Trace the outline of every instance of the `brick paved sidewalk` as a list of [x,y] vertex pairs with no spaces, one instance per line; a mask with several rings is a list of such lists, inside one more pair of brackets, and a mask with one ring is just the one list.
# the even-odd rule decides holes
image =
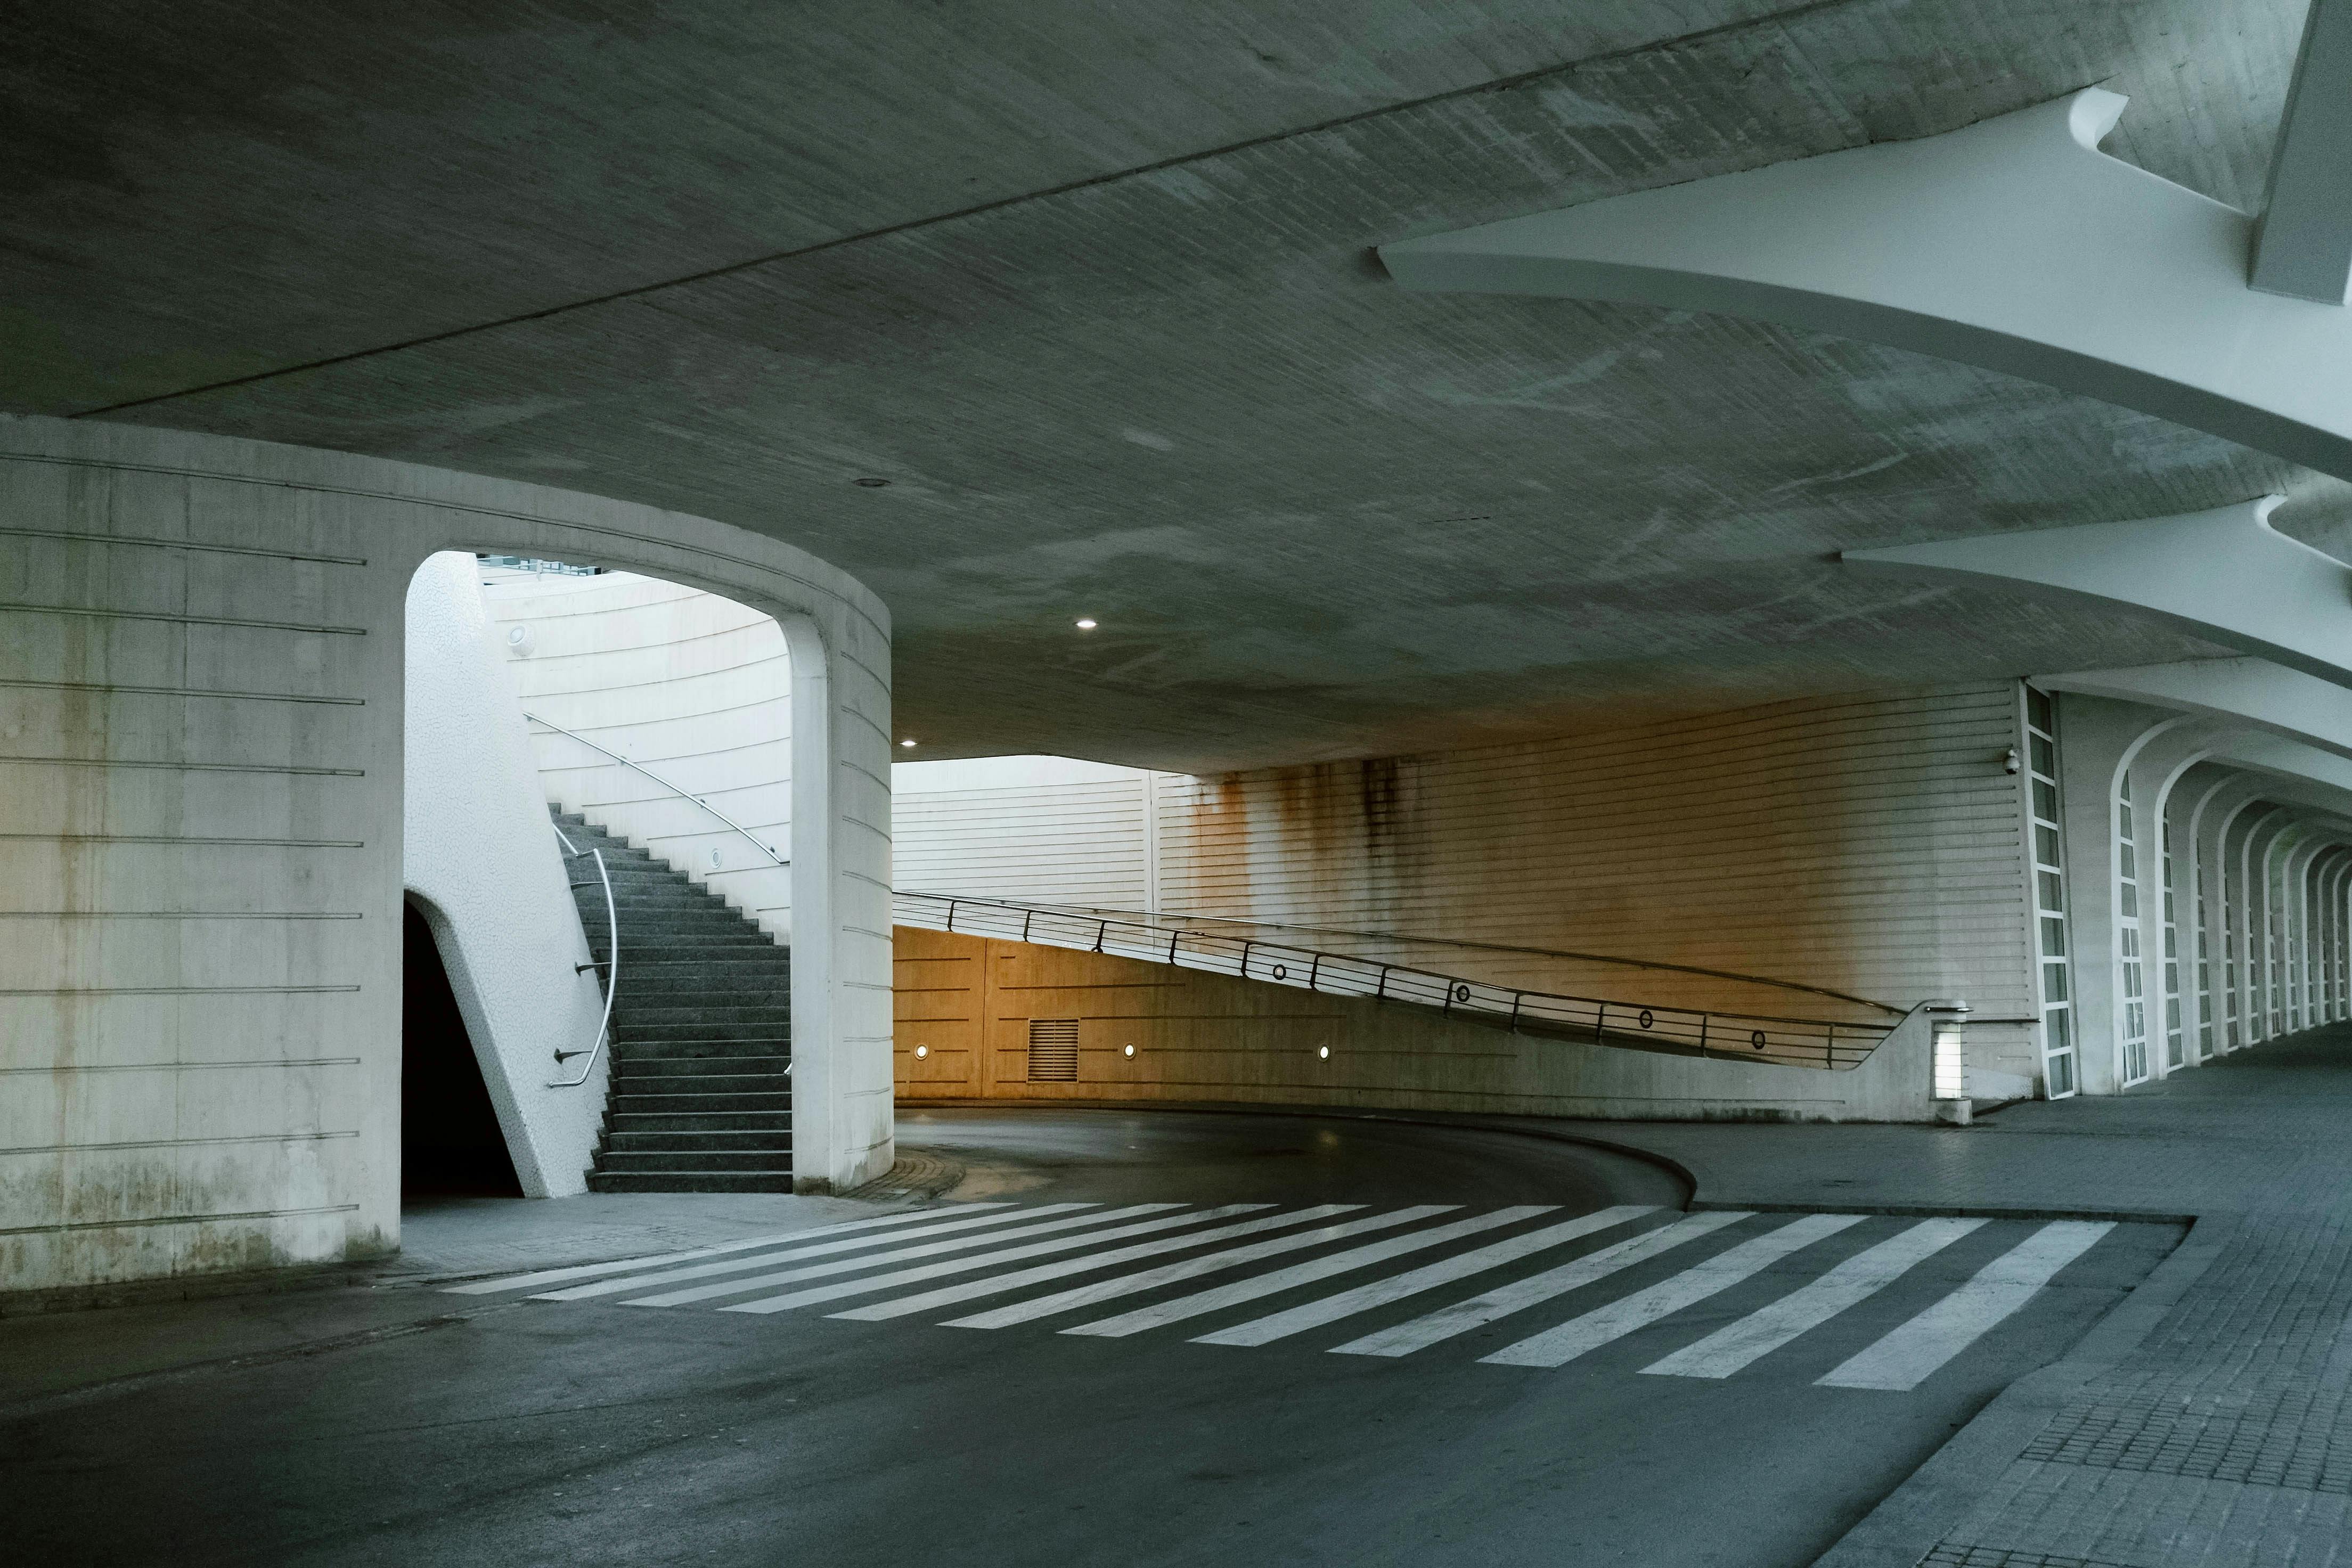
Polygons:
[[1666,1155],[1697,1177],[1699,1203],[2070,1211],[2197,1215],[2189,1241],[2063,1361],[2013,1385],[1821,1561],[1822,1568],[2219,1568],[2221,1564],[2315,1568],[2352,1564],[2352,1026],[2338,1026],[2255,1048],[2122,1096],[2014,1106],[1969,1128],[1576,1124],[1596,1137]]

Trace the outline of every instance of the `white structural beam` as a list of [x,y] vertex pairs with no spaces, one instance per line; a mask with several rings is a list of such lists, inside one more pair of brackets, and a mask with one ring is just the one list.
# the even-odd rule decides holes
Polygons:
[[1941,135],[1843,151],[1381,247],[1387,270],[1406,289],[1603,300],[1724,313],[1891,344],[2028,378],[2170,419],[2339,476],[2352,479],[2352,313],[2247,288],[2253,217],[2097,151],[2127,100],[2096,88]]
[[2204,511],[2161,518],[1995,534],[1841,554],[1846,563],[1937,580],[1978,580],[2032,594],[2102,600],[2155,616],[2191,635],[2229,646],[2342,686],[2352,681],[2352,567],[2275,531],[2267,518],[2283,498],[2272,496]]
[[2342,307],[2352,280],[2352,0],[2312,0],[2295,71],[2274,147],[2265,207],[2257,230],[2250,282],[2257,290]]
[[2192,661],[2032,676],[2031,683],[2045,690],[2070,691],[2148,704],[2217,719],[2231,720],[2352,759],[2352,689],[2260,658],[2243,658]]
[[2218,744],[2211,759],[2226,765],[2271,775],[2280,783],[2263,791],[2265,795],[2333,814],[2352,816],[2352,761],[2318,749],[2265,734],[2247,734]]

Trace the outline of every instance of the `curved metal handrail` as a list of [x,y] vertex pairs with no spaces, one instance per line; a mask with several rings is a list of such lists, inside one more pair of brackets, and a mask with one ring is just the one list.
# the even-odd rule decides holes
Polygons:
[[1413,1005],[1521,1034],[1729,1059],[1842,1071],[1860,1066],[1899,1025],[1671,1007],[1514,987],[1395,963],[1258,937],[1242,938],[1174,923],[1187,917],[1139,916],[1125,921],[1045,905],[893,889],[894,921],[901,924],[1052,945],[1193,968],[1320,993]]
[[[604,969],[604,1008],[597,1034],[591,1047],[583,1051],[553,1051],[558,1067],[572,1057],[585,1055],[588,1058],[578,1079],[548,1080],[546,1087],[580,1087],[593,1074],[595,1059],[609,1037],[613,1004],[618,987],[618,939],[616,909],[607,869],[600,849],[593,847],[585,852],[595,859],[608,915],[608,957],[601,965],[594,961],[576,967],[575,973],[601,967]],[[582,854],[557,826],[554,830],[569,858],[577,858]]]
[[647,768],[578,733],[526,710],[523,715],[527,720],[566,736],[635,771],[676,795],[699,806],[753,846],[775,866],[785,867],[791,864],[790,858],[780,857],[749,830],[701,797],[693,795]]

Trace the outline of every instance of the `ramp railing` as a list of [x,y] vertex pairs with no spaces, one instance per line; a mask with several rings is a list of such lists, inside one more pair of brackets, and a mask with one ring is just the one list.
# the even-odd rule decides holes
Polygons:
[[1336,937],[1404,949],[1529,954],[1539,951],[1414,937],[1385,937],[1273,925],[894,890],[894,921],[911,927],[1042,944],[1160,963],[1315,992],[1409,1006],[1527,1036],[1732,1060],[1834,1070],[1851,1069],[1864,1060],[1906,1016],[1905,1009],[1823,989],[1694,968],[1582,954],[1549,955],[1769,987],[1835,1000],[1846,1019],[1735,1010],[1700,1009],[1524,987],[1344,949]]

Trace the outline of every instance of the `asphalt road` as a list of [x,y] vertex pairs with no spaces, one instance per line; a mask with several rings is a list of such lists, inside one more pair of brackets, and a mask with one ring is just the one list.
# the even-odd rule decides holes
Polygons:
[[[1509,1134],[1337,1119],[1048,1110],[909,1113],[901,1140],[967,1167],[952,1202],[826,1241],[814,1285],[758,1285],[751,1251],[681,1287],[632,1269],[583,1277],[616,1289],[580,1300],[532,1300],[533,1288],[341,1289],[0,1321],[0,1536],[23,1563],[807,1563],[811,1564],[1619,1563],[1770,1568],[1810,1562],[2009,1382],[2060,1355],[2172,1247],[2177,1231],[2151,1224],[2057,1236],[2066,1259],[2039,1285],[2002,1285],[2047,1228],[2023,1219],[1958,1227],[1903,1273],[1725,1376],[1669,1375],[1643,1369],[1818,1297],[1915,1233],[1912,1219],[1702,1216],[1711,1229],[1672,1247],[1640,1240],[1691,1220],[1671,1176],[1626,1156]],[[1331,1353],[1343,1344],[1415,1332],[1435,1311],[1633,1248],[1633,1262],[1401,1354]],[[1053,1292],[1184,1265],[1196,1276],[984,1332],[950,1321]],[[171,1336],[186,1364],[72,1394],[58,1369],[133,1334]],[[1402,1294],[1253,1345],[1194,1342],[1362,1289]],[[204,1356],[207,1327],[268,1312],[282,1348],[242,1360]],[[1570,1323],[1606,1325],[1560,1365],[1496,1363]],[[1283,1255],[1212,1271],[1210,1229],[1243,1226]],[[950,1287],[993,1293],[877,1321],[828,1316]],[[1323,1276],[1187,1315],[1173,1303],[1319,1268]],[[1840,1370],[1893,1361],[1920,1374],[1911,1388],[1838,1386]],[[851,1292],[824,1304],[754,1313],[725,1309],[814,1288]],[[1115,1335],[1066,1331],[1137,1310],[1177,1316]],[[648,1310],[629,1301],[715,1282],[737,1292]],[[1606,1211],[1628,1216],[1554,1246],[1537,1235]],[[1965,1328],[2001,1289],[2018,1305],[1971,1338]],[[1517,1245],[1525,1256],[1481,1271],[1465,1256]],[[1067,1264],[1055,1280],[1003,1288],[1013,1272]],[[1414,1290],[1422,1269],[1460,1275]]]

